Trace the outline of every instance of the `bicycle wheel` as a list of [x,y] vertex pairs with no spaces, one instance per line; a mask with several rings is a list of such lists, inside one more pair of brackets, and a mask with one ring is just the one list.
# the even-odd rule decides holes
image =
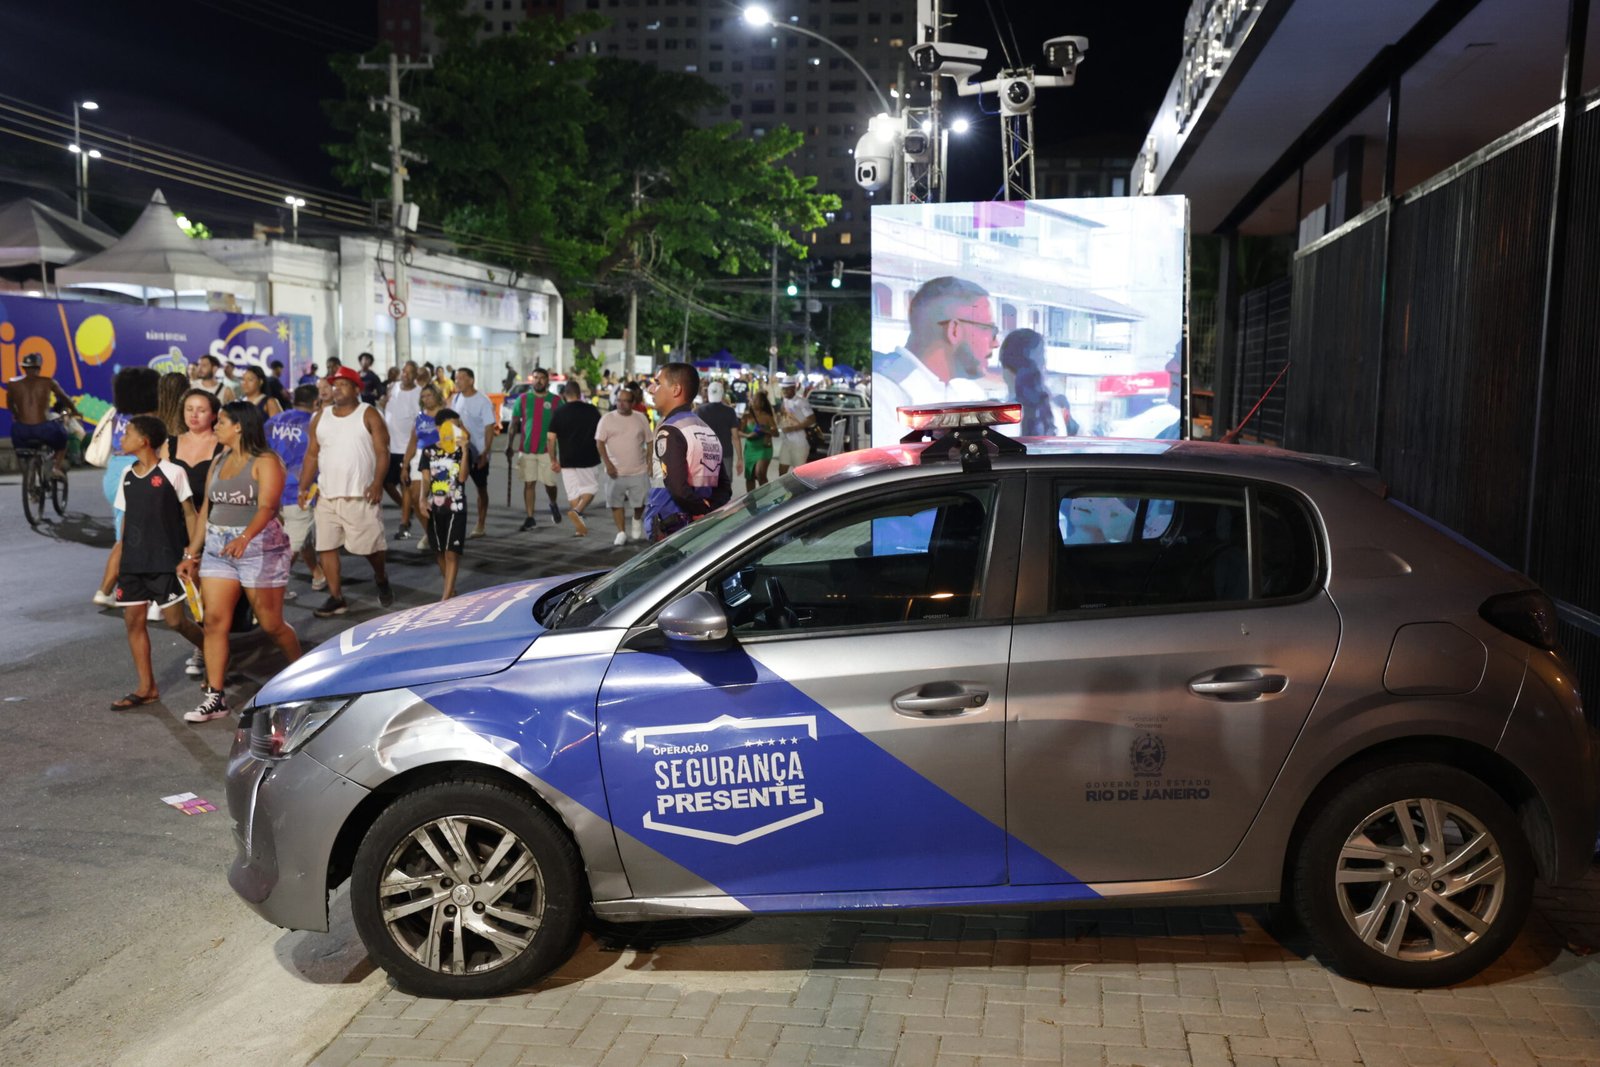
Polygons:
[[58,517],[64,516],[68,500],[69,486],[65,473],[59,478],[53,476],[53,471],[49,483],[51,502],[55,512]]
[[41,479],[42,474],[38,457],[29,455],[21,461],[22,477],[22,490],[24,514],[30,526],[37,526],[43,517],[44,494]]

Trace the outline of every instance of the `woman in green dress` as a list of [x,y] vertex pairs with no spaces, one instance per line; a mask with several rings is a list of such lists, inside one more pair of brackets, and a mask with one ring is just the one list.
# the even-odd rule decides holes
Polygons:
[[752,388],[746,409],[735,429],[735,436],[742,444],[736,455],[736,474],[744,475],[746,491],[752,491],[756,486],[766,484],[768,467],[773,454],[773,439],[776,433],[776,420],[768,394],[764,388]]

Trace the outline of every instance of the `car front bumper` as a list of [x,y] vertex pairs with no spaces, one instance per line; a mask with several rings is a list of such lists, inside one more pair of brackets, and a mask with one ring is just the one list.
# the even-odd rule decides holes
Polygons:
[[229,884],[262,918],[287,929],[325,931],[328,927],[328,867],[335,840],[351,813],[371,791],[330,770],[302,750],[283,760],[265,761],[250,755],[247,736],[241,730],[230,755],[226,783],[228,805],[233,821],[237,854],[229,872]]

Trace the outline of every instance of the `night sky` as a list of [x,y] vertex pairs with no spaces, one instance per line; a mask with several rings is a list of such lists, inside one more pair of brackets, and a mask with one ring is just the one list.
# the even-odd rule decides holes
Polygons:
[[[322,147],[331,137],[319,101],[339,91],[327,57],[374,39],[377,6],[369,0],[163,0],[159,5],[111,3],[106,0],[0,0],[0,91],[70,119],[72,99],[96,99],[103,108],[91,118],[117,131],[283,179],[286,188],[336,190]],[[946,37],[991,48],[983,73],[990,77],[1001,66],[1001,51],[989,10],[1013,28],[1023,62],[1042,63],[1041,41],[1065,33],[1089,36],[1091,46],[1074,88],[1042,91],[1037,112],[1039,146],[1086,138],[1114,138],[1132,150],[1140,141],[1177,65],[1186,0],[1146,0],[1125,4],[1036,4],[1028,0],[955,0],[958,19]],[[989,199],[1000,185],[998,119],[980,117],[976,99],[961,100],[961,109],[979,123],[964,146],[952,144],[952,199]],[[91,179],[100,212],[115,221],[146,195],[154,180],[101,163]],[[275,209],[223,200],[166,182],[169,200],[194,203],[224,225],[271,217]],[[52,165],[51,153],[0,135],[0,171],[36,170]],[[59,162],[63,184],[70,183],[71,165],[64,151]],[[983,108],[997,109],[994,96],[983,97]]]

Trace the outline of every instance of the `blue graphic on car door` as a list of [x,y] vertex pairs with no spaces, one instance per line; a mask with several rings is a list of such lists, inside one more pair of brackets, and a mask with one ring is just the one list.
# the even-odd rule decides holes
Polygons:
[[[624,652],[617,655],[601,689],[599,713],[602,764],[612,822],[630,838],[618,840],[635,894],[644,896],[690,893],[697,887],[670,880],[683,869],[730,895],[796,894],[1002,884],[1006,876],[1006,832],[900,761],[740,648],[714,652]],[[1001,780],[1001,766],[972,768]],[[674,861],[672,865],[651,865],[655,853]]]

